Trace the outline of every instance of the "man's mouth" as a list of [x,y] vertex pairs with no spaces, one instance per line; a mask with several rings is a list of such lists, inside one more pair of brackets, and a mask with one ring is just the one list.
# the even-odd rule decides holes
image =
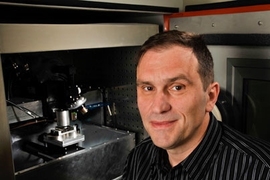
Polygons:
[[150,122],[153,128],[158,129],[163,129],[168,128],[174,125],[176,121],[177,120],[172,120],[174,121],[152,121]]

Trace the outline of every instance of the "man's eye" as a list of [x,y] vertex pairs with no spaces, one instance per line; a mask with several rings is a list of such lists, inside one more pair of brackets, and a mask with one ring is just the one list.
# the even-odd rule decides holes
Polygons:
[[143,90],[148,91],[152,91],[154,89],[150,86],[147,86],[143,88],[145,89]]
[[182,89],[184,87],[180,86],[174,86],[172,89],[176,91],[178,91]]

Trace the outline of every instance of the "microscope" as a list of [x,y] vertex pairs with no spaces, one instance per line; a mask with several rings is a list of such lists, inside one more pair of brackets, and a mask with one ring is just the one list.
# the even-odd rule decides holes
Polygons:
[[53,86],[54,86],[53,90],[49,91],[48,99],[49,103],[54,105],[50,108],[53,112],[55,114],[56,124],[55,128],[52,128],[49,133],[43,134],[43,140],[47,148],[53,149],[54,152],[55,149],[66,152],[69,149],[78,149],[78,143],[85,140],[85,135],[81,134],[80,127],[76,124],[72,123],[77,119],[77,113],[86,114],[88,111],[84,105],[87,99],[81,95],[81,90],[74,82],[74,76],[75,72],[74,67],[68,67],[66,71],[70,76],[69,80],[63,84],[59,81],[54,82]]
[[84,141],[84,135],[81,134],[78,125],[71,125],[70,121],[76,119],[76,113],[71,110],[79,109],[83,114],[87,113],[87,109],[83,106],[87,99],[80,95],[80,88],[76,86],[77,87],[72,87],[75,88],[69,92],[71,92],[69,98],[70,96],[71,101],[67,104],[66,108],[55,108],[54,111],[56,115],[56,119],[57,125],[53,130],[52,128],[50,133],[44,135],[44,142],[55,145],[61,147],[65,147]]

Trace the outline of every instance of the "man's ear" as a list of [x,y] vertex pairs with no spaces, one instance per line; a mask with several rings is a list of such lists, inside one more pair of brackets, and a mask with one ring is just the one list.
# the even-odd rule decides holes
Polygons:
[[208,96],[208,101],[206,107],[206,111],[208,112],[212,111],[216,102],[217,101],[220,90],[220,87],[218,83],[217,82],[213,82],[215,83],[210,84],[207,90]]

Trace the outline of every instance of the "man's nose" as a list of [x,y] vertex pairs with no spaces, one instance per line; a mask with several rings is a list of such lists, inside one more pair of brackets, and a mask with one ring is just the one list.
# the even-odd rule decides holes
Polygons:
[[160,92],[156,94],[153,99],[152,107],[152,111],[155,113],[159,114],[164,113],[170,110],[171,108],[171,106],[168,100],[170,99],[168,97],[164,92]]

